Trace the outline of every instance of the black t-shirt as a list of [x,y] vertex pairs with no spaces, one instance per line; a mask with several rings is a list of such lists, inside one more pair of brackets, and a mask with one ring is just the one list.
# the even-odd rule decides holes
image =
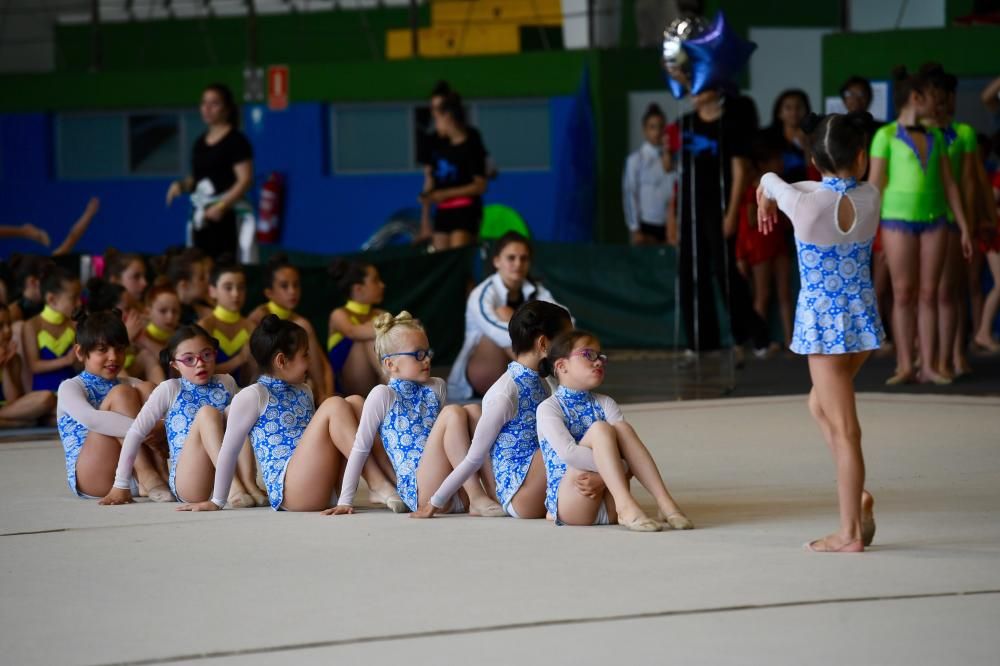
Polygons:
[[205,142],[207,132],[199,137],[194,144],[191,157],[192,173],[195,184],[207,177],[212,183],[216,194],[220,194],[230,189],[237,182],[233,169],[235,165],[253,158],[252,146],[243,133],[233,128],[220,141],[210,146]]
[[434,143],[430,151],[430,165],[434,189],[448,189],[472,184],[475,177],[486,177],[486,152],[478,132],[469,127],[466,140],[459,144],[453,144],[446,139]]
[[[708,219],[721,220],[723,207],[728,205],[732,180],[731,159],[735,157],[749,157],[751,140],[758,127],[757,109],[751,99],[741,96],[730,96],[726,98],[722,117],[717,121],[705,122],[694,112],[686,114],[681,118],[681,126],[683,146],[681,191],[682,205],[681,217],[685,222],[690,220],[692,196],[700,224]],[[725,190],[720,191],[720,167]],[[694,187],[692,194],[692,178]]]
[[[432,123],[419,134],[417,145],[417,162],[422,165],[433,166],[435,150],[442,144],[449,143],[448,139],[440,136],[434,129],[433,123]],[[488,155],[480,133],[478,129],[469,125],[466,129],[467,135],[467,140],[478,144],[483,147],[484,154]]]

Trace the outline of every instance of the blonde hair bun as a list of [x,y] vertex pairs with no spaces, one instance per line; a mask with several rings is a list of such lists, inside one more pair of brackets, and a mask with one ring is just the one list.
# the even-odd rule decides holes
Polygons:
[[389,313],[380,314],[372,321],[375,332],[374,346],[378,357],[382,358],[387,354],[397,351],[394,330],[401,329],[424,331],[422,325],[409,312],[404,310],[395,316]]

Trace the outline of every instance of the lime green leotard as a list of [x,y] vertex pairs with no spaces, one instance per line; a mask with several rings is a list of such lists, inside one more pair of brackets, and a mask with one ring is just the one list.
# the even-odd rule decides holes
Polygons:
[[[975,130],[969,124],[954,122],[941,129],[945,142],[954,180],[960,187],[963,181],[963,162],[965,154],[970,153],[976,154],[978,148],[978,144]],[[949,230],[958,231],[957,223],[950,205],[946,210]]]
[[941,155],[946,146],[942,133],[936,128],[927,130],[928,149],[926,162],[921,161],[909,132],[896,121],[882,127],[875,133],[870,150],[871,157],[886,159],[886,185],[883,191],[881,209],[882,225],[891,229],[919,233],[937,228],[945,222],[948,207],[940,174]]

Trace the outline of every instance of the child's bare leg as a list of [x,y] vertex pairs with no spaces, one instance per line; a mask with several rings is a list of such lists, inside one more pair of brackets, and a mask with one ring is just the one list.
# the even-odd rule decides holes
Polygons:
[[[369,458],[374,460],[380,472],[384,476],[392,490],[390,491],[381,483],[376,475],[372,475],[372,483],[381,488],[382,497],[394,498],[398,499],[398,495],[395,491],[397,481],[394,468],[384,448],[380,435],[376,434],[375,440]],[[355,434],[357,423],[360,421],[364,400],[361,396],[353,395],[345,399],[351,407],[355,415]],[[363,476],[371,491],[373,486],[369,481],[368,476]],[[350,450],[339,449],[349,459]]]
[[791,287],[791,262],[787,252],[781,252],[774,261],[774,270],[777,296],[785,340],[784,341],[786,349],[791,344],[793,329],[794,311],[795,305]]
[[[396,491],[396,477],[390,461],[382,445],[380,436],[376,436],[376,440],[362,470],[362,477],[369,489],[370,499],[376,503],[384,504],[395,513],[402,513],[409,510]],[[334,443],[346,460],[350,457],[364,401],[360,396],[354,395],[342,400],[346,407],[340,407],[338,402],[337,431],[336,435],[331,431]]]
[[853,374],[861,357],[860,363],[868,356],[864,354],[840,356],[809,355],[810,371],[819,403],[830,427],[837,470],[839,504],[840,508],[840,531],[810,544],[814,550],[856,552],[862,550],[862,496],[864,481],[864,464],[861,449],[861,432],[857,417],[853,383]]
[[760,317],[766,320],[768,315],[768,307],[770,299],[771,279],[771,262],[762,262],[752,266],[753,286],[753,305],[754,309]]
[[[600,420],[591,426],[579,443],[592,449],[595,464],[617,506],[619,522],[626,525],[650,520],[631,494],[622,459],[618,434],[614,427]],[[565,482],[565,476],[559,490]]]
[[244,443],[237,460],[237,466],[234,481],[239,481],[253,501],[253,505],[260,507],[269,506],[269,500],[263,483],[258,484],[257,480],[258,476],[257,463],[253,449],[248,438]]
[[[184,502],[199,502],[210,499],[214,484],[215,471],[224,432],[223,415],[212,406],[203,406],[196,415],[178,460],[175,481],[178,493]],[[245,483],[239,478],[233,478],[227,502],[234,508],[254,506],[255,498],[248,494]]]
[[[547,483],[545,467],[540,450],[536,450],[532,457],[528,472],[519,489],[511,499],[510,503],[519,517],[527,519],[544,518],[546,513],[545,502]],[[490,467],[492,476],[492,466],[488,459],[487,463]]]
[[[496,488],[496,479],[493,470],[491,458],[488,454],[485,460],[479,471],[479,476],[488,497],[492,500],[497,499]],[[461,407],[466,412],[468,420],[468,431],[470,435],[470,440],[475,431],[482,414],[482,407],[478,404],[466,404]]]
[[28,425],[36,422],[46,415],[54,411],[56,406],[56,395],[49,391],[32,391],[0,407],[0,420],[18,422]]
[[[463,462],[468,452],[471,441],[471,433],[482,411],[474,409],[470,410],[456,405],[449,405],[442,409],[435,424],[441,423],[442,427],[441,437],[443,449],[449,466],[453,469]],[[462,486],[468,495],[470,515],[489,517],[498,517],[506,514],[496,501],[488,496],[481,483],[479,473],[469,477]]]
[[[621,455],[628,463],[631,471],[639,482],[652,494],[662,515],[668,520],[672,527],[679,528],[688,528],[692,527],[668,491],[655,462],[651,455],[631,425],[624,421],[620,421],[612,426],[617,433],[618,445]],[[674,520],[670,519],[677,516]]]
[[[418,501],[418,509],[423,508],[430,500],[433,494],[440,486],[451,472],[453,468],[448,458],[445,445],[446,431],[450,428],[454,429],[454,422],[465,422],[464,414],[459,414],[462,408],[454,406],[446,406],[440,412],[427,439],[416,473],[416,477]],[[450,511],[452,505],[442,508],[441,512],[445,513]],[[485,497],[481,487],[478,492]]]
[[[379,384],[379,377],[372,365],[365,343],[357,341],[351,348],[344,363],[340,376],[345,395],[367,395],[373,387]],[[374,356],[374,350],[370,354]]]
[[[603,498],[599,496],[595,498],[588,497],[580,493],[576,488],[576,480],[584,472],[568,466],[566,472],[560,483],[557,496],[558,514],[559,520],[567,525],[582,526],[593,525],[598,513]],[[609,518],[613,515],[610,507],[607,507]]]
[[352,444],[351,421],[355,431],[358,424],[353,419],[353,409],[347,401],[339,397],[331,397],[324,401],[314,415],[287,465],[285,477],[283,508],[292,511],[322,511],[330,506],[337,481],[340,477],[345,458],[338,446],[338,439],[343,439],[346,431]]

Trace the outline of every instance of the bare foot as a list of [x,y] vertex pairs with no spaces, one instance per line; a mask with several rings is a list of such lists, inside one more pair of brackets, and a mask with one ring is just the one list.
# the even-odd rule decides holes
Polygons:
[[469,515],[489,518],[496,517],[505,517],[507,514],[498,503],[487,498],[484,498],[476,502],[472,502],[469,511]]
[[823,553],[849,553],[862,552],[864,549],[861,539],[856,539],[844,540],[839,534],[833,534],[821,539],[804,544],[804,548],[810,552]]
[[866,548],[872,544],[876,529],[873,510],[874,502],[874,498],[866,489],[862,494],[862,543]]

